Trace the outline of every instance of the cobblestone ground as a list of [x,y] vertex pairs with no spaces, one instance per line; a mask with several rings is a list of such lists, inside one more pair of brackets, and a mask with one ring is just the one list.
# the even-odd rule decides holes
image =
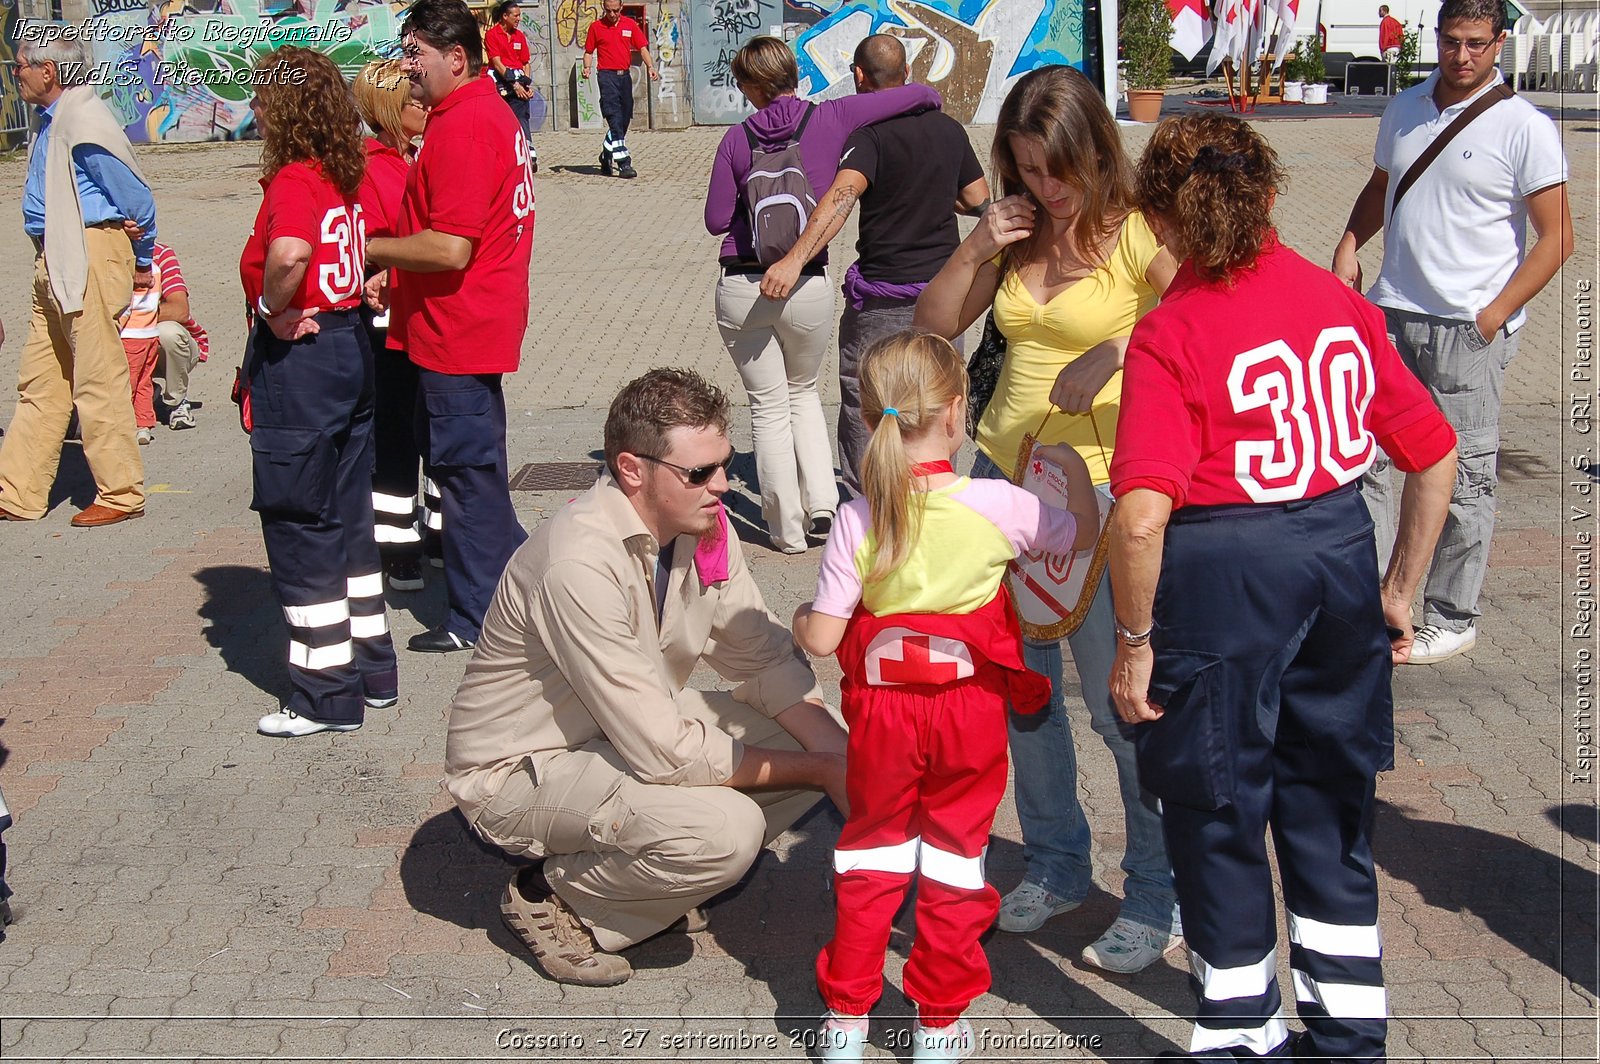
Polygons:
[[[67,519],[93,496],[78,449],[66,451],[55,510],[41,523],[4,526],[0,711],[11,756],[0,777],[18,823],[8,835],[19,920],[0,949],[0,1056],[9,1059],[729,1059],[799,1059],[818,1008],[810,962],[832,926],[826,875],[838,817],[821,811],[791,831],[713,911],[709,934],[662,937],[631,952],[636,978],[614,990],[564,988],[540,978],[498,920],[497,897],[511,864],[471,840],[440,787],[445,714],[464,662],[402,652],[403,698],[356,733],[283,742],[256,736],[252,724],[284,695],[283,633],[248,498],[248,450],[226,397],[244,327],[235,263],[258,199],[253,145],[142,149],[160,201],[162,234],[180,253],[215,353],[194,379],[203,406],[198,431],[160,434],[146,452],[149,518],[102,531],[72,530]],[[1571,714],[1588,707],[1588,675],[1570,668],[1595,640],[1572,635],[1593,570],[1574,533],[1594,526],[1588,424],[1573,419],[1571,363],[1591,351],[1585,287],[1595,279],[1597,121],[1589,109],[1564,122],[1580,250],[1539,299],[1507,388],[1500,516],[1477,651],[1440,666],[1406,668],[1397,676],[1398,768],[1381,779],[1377,838],[1395,1059],[1596,1059],[1596,813]],[[691,365],[743,397],[711,322],[716,244],[700,226],[705,179],[720,130],[635,135],[639,181],[601,179],[592,134],[542,137],[531,322],[521,372],[508,382],[512,464],[585,460],[597,450],[606,402],[621,383],[652,364]],[[1032,935],[991,937],[994,989],[972,1008],[986,1059],[1137,1059],[1186,1042],[1190,997],[1180,955],[1133,978],[1106,977],[1077,958],[1115,915],[1121,821],[1109,755],[1081,725],[1082,796],[1095,828],[1097,888],[1086,905]],[[1276,211],[1285,240],[1324,262],[1371,164],[1371,119],[1264,122],[1292,177]],[[0,379],[13,380],[26,317],[28,247],[14,223],[0,232],[10,283],[0,287],[0,312],[11,327]],[[788,558],[752,545],[752,568],[781,616],[809,595],[818,556]],[[879,1007],[872,1057],[906,1059],[911,1010],[894,988]],[[1003,890],[1017,881],[1023,861],[1010,801],[998,821],[988,871]],[[442,615],[437,579],[424,592],[390,597],[399,642]],[[0,216],[16,219],[24,164],[0,161]],[[518,493],[518,510],[531,528],[572,492]],[[887,981],[896,988],[911,925],[903,918],[893,941]],[[836,262],[848,262],[853,229],[835,244]],[[1369,278],[1379,263],[1376,243],[1363,256]],[[758,513],[746,487],[736,512]]]

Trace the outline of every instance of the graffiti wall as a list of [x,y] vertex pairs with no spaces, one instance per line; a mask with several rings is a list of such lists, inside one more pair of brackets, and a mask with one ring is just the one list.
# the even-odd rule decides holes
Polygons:
[[134,142],[211,139],[234,135],[248,120],[249,72],[261,56],[286,43],[313,47],[328,54],[349,77],[372,58],[398,53],[398,5],[359,0],[126,0],[91,0],[91,16],[94,21],[95,84]]
[[731,124],[750,114],[751,109],[733,81],[730,71],[732,58],[749,38],[763,34],[784,21],[780,0],[696,0],[690,15],[690,42],[693,67],[691,79],[694,121],[704,124]]
[[816,17],[797,38],[796,47],[802,81],[801,92],[815,98],[827,98],[855,91],[849,65],[856,42],[870,33],[891,33],[904,39],[914,80],[931,85],[945,96],[944,110],[963,122],[992,123],[1011,83],[1027,71],[1049,63],[1084,66],[1087,55],[1083,0],[784,0],[788,9]]
[[530,101],[530,121],[532,131],[539,131],[553,125],[553,95],[551,89],[552,53],[550,48],[552,0],[519,0],[521,20],[520,28],[527,38],[529,47],[529,69],[533,84],[534,95]]
[[[1085,0],[646,0],[626,9],[643,20],[663,79],[654,85],[637,78],[636,127],[734,123],[751,112],[729,73],[733,56],[752,36],[776,32],[792,43],[799,63],[802,94],[822,100],[854,91],[848,63],[857,41],[870,33],[887,32],[904,38],[914,78],[942,91],[947,112],[965,122],[990,123],[1014,78],[1042,64],[1086,65]],[[397,55],[400,20],[410,0],[89,0],[97,73],[96,84],[135,142],[215,139],[233,136],[248,122],[249,72],[259,57],[286,43],[325,50],[349,76],[372,58]],[[599,128],[598,94],[576,76],[587,26],[600,16],[600,0],[521,0],[523,29],[529,40],[536,96],[532,102],[536,129]],[[6,35],[0,58],[16,45],[17,0],[0,0]],[[9,72],[0,72],[0,88],[8,88]]]
[[827,99],[855,91],[849,65],[856,43],[872,33],[892,33],[904,39],[914,78],[942,91],[946,111],[964,122],[991,123],[1012,81],[1040,65],[1063,63],[1083,68],[1087,57],[1084,0],[696,0],[690,19],[694,119],[701,123],[732,123],[751,112],[728,72],[732,57],[750,37],[776,31],[794,42],[801,75],[801,93],[815,99]]

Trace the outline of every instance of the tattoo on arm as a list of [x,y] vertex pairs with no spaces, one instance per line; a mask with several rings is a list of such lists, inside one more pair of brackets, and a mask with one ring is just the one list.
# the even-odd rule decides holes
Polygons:
[[[860,194],[854,188],[843,187],[833,192],[824,203],[833,205],[832,217],[842,227]],[[822,242],[821,238],[823,230],[829,227],[825,224],[812,231],[809,239],[805,241],[806,246],[802,252],[805,262],[809,262]]]
[[852,188],[847,187],[838,190],[832,198],[835,204],[834,211],[835,217],[843,218],[848,216],[858,197],[858,193]]

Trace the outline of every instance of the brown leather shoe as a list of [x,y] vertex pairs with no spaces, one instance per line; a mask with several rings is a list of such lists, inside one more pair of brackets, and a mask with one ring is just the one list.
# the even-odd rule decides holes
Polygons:
[[31,519],[23,517],[1,507],[0,508],[0,520],[9,521],[26,521]]
[[82,528],[105,526],[143,517],[145,510],[121,511],[95,503],[71,518],[71,526]]
[[504,922],[531,951],[536,964],[545,975],[556,982],[584,986],[615,986],[627,981],[632,975],[631,964],[621,956],[601,950],[588,929],[557,895],[552,893],[541,899],[529,899],[522,894],[514,877],[502,894],[501,909]]

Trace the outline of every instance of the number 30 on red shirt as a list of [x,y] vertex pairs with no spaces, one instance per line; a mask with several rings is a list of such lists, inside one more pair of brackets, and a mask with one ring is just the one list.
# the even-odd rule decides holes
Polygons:
[[[366,234],[366,225],[362,207],[357,204],[329,209],[323,216],[320,235],[323,248],[332,248],[331,261],[322,261],[318,266],[317,279],[320,292],[332,306],[348,301],[358,293],[362,280]],[[327,251],[317,257],[325,260],[331,257]]]
[[1235,445],[1235,476],[1241,487],[1257,504],[1303,499],[1314,474],[1320,468],[1339,486],[1355,480],[1369,466],[1376,441],[1366,426],[1366,413],[1375,391],[1372,358],[1354,327],[1342,326],[1321,330],[1308,363],[1281,339],[1236,355],[1226,383],[1235,415],[1266,408],[1272,420],[1274,439],[1239,440]]

